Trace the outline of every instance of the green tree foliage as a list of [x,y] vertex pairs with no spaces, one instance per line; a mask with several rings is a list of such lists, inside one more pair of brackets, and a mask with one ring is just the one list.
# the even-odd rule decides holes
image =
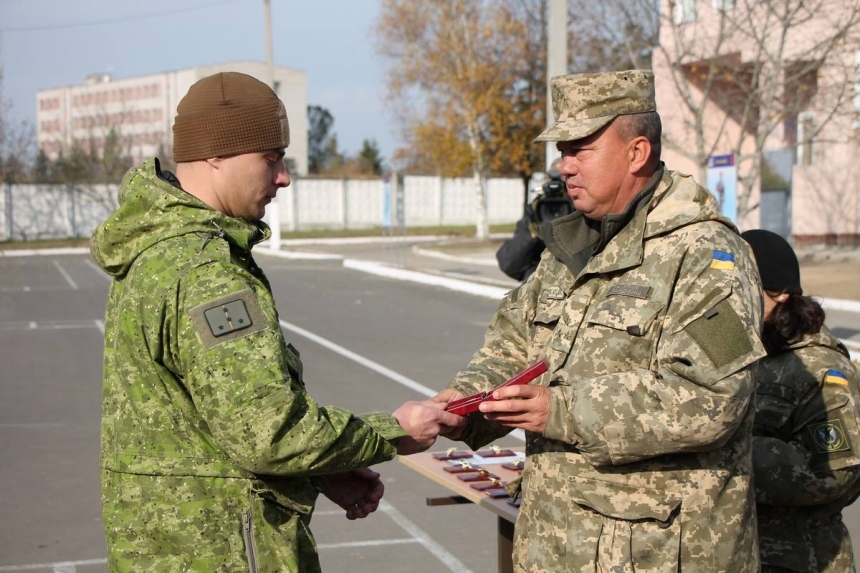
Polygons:
[[334,119],[332,115],[327,109],[320,106],[312,105],[307,107],[308,119],[308,150],[309,174],[321,174],[328,168],[332,167],[331,163],[337,163],[340,157],[337,150],[337,139],[332,130]]
[[381,175],[383,171],[383,160],[379,149],[375,140],[369,140],[365,139],[362,144],[362,147],[358,154],[357,160],[360,172],[364,174],[370,174]]

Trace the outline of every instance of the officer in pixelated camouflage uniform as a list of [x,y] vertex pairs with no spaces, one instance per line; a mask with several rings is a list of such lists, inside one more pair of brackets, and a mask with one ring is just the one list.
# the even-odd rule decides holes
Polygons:
[[454,426],[463,419],[442,411],[438,404],[407,403],[393,414],[379,412],[358,416],[337,407],[320,407],[306,391],[298,350],[284,341],[269,283],[251,255],[251,248],[272,234],[261,220],[267,203],[290,181],[282,159],[290,134],[283,104],[268,86],[244,74],[222,73],[199,80],[179,104],[174,129],[175,175],[160,169],[157,158],[129,171],[119,190],[120,208],[95,231],[91,248],[96,261],[114,277],[107,302],[101,455],[103,514],[110,571],[319,571],[319,564],[309,522],[319,492],[345,509],[348,519],[362,518],[376,509],[384,489],[377,473],[364,467],[430,446],[442,422]]
[[790,245],[780,235],[764,230],[751,230],[741,235],[752,247],[760,272],[764,293],[765,319],[763,337],[768,356],[760,361],[756,386],[756,413],[753,444],[754,474],[763,572],[843,573],[855,571],[851,539],[842,519],[842,509],[853,502],[860,493],[860,374],[850,360],[847,350],[824,325],[825,313],[818,302],[802,293],[798,260]]
[[764,353],[758,334],[761,322],[761,289],[748,247],[730,222],[720,215],[713,195],[688,176],[667,170],[660,160],[660,124],[655,105],[653,74],[637,70],[556,77],[551,83],[555,122],[537,140],[555,142],[562,155],[561,171],[577,212],[541,228],[547,248],[534,275],[503,299],[487,330],[484,346],[436,399],[445,401],[493,387],[543,357],[550,370],[530,385],[510,387],[494,392],[499,401],[483,403],[459,437],[475,448],[519,427],[526,430],[526,462],[521,485],[522,503],[516,525],[513,560],[517,572],[751,572],[759,570],[750,452],[753,417],[754,364]]

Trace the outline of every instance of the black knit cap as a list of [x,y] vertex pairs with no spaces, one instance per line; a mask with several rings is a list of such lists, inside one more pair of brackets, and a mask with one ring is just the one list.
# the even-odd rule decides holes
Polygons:
[[789,243],[779,235],[770,231],[759,229],[744,232],[740,236],[751,246],[760,274],[763,288],[770,291],[783,292],[800,295],[803,291],[801,287],[799,263],[796,255]]
[[175,163],[194,161],[285,148],[289,145],[289,127],[284,105],[273,90],[266,84],[248,75],[236,72],[223,72],[202,79],[193,85],[179,103],[173,128],[174,136],[173,151]]

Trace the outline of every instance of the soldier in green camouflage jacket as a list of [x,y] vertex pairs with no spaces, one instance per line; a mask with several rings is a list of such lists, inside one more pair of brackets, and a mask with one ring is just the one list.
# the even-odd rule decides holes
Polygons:
[[299,352],[283,338],[269,282],[250,254],[253,246],[271,235],[262,218],[266,204],[290,181],[282,159],[290,138],[283,104],[268,86],[244,74],[224,73],[199,80],[180,103],[173,134],[177,176],[161,170],[156,159],[128,172],[119,191],[120,208],[93,234],[92,251],[97,263],[114,277],[107,302],[101,455],[103,514],[110,571],[212,571],[312,572],[320,569],[309,521],[319,491],[344,508],[349,519],[364,517],[376,509],[384,490],[378,474],[364,467],[430,446],[442,425],[459,425],[463,419],[441,410],[438,404],[407,403],[393,414],[379,412],[358,416],[337,407],[320,407],[306,391]]
[[780,236],[766,230],[752,230],[741,235],[751,244],[759,268],[764,289],[765,320],[763,338],[768,355],[760,363],[757,379],[753,456],[762,566],[763,572],[844,573],[855,571],[851,539],[842,519],[842,510],[860,496],[860,374],[850,360],[847,350],[824,325],[825,313],[817,301],[802,293],[798,260],[790,245]]
[[666,170],[659,159],[660,121],[655,109],[653,75],[644,70],[556,77],[551,82],[556,122],[537,139],[558,142],[567,189],[577,212],[540,228],[548,248],[531,279],[504,297],[486,333],[484,346],[437,398],[446,402],[468,393],[488,390],[542,357],[550,370],[531,385],[508,387],[494,392],[499,401],[483,403],[465,431],[450,434],[478,448],[516,427],[526,429],[526,462],[521,483],[522,503],[516,525],[513,560],[517,572],[647,571],[652,572],[756,572],[759,567],[751,467],[751,443],[754,364],[764,353],[758,334],[761,322],[761,291],[749,251],[730,222],[720,216],[713,196],[689,177]]

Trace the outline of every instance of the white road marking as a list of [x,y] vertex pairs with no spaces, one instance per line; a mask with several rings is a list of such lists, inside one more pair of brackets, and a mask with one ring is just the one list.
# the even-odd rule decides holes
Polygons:
[[78,286],[68,273],[60,264],[57,260],[52,260],[54,265],[65,279],[72,289],[79,290]]
[[[427,397],[435,396],[438,392],[425,386],[375,362],[305,329],[280,319],[279,323],[283,329],[296,333],[363,366]],[[525,438],[524,432],[518,429],[511,432],[509,436],[524,442]]]
[[387,368],[378,363],[364,357],[318,335],[296,325],[280,320],[279,322],[282,328],[295,333],[343,356],[358,363],[363,366],[388,378],[427,397],[435,396],[438,392]]
[[383,499],[380,503],[379,509],[390,517],[396,523],[448,567],[450,571],[457,572],[470,573],[470,570],[452,554],[430,537],[414,523],[406,517],[392,505]]
[[97,272],[101,276],[109,281],[113,278],[108,274],[100,267],[93,262],[93,261],[89,259],[85,259],[85,263]]
[[47,321],[39,322],[35,321],[25,322],[21,321],[17,322],[0,322],[0,331],[33,330],[61,330],[78,329],[97,328],[104,332],[104,323],[100,320],[73,320],[69,321]]
[[51,569],[56,572],[64,572],[74,571],[76,566],[101,565],[107,564],[107,559],[104,558],[100,559],[95,559],[49,563],[30,564],[22,565],[12,565],[0,566],[0,572],[12,572],[45,569]]
[[347,268],[394,279],[440,287],[487,298],[498,301],[512,289],[510,288],[496,287],[447,277],[397,268],[370,261],[354,259],[344,259],[343,266]]
[[400,538],[398,539],[392,539],[374,540],[334,543],[322,543],[317,545],[318,550],[328,550],[348,548],[375,547],[390,545],[394,545],[420,543],[419,539],[411,538]]

